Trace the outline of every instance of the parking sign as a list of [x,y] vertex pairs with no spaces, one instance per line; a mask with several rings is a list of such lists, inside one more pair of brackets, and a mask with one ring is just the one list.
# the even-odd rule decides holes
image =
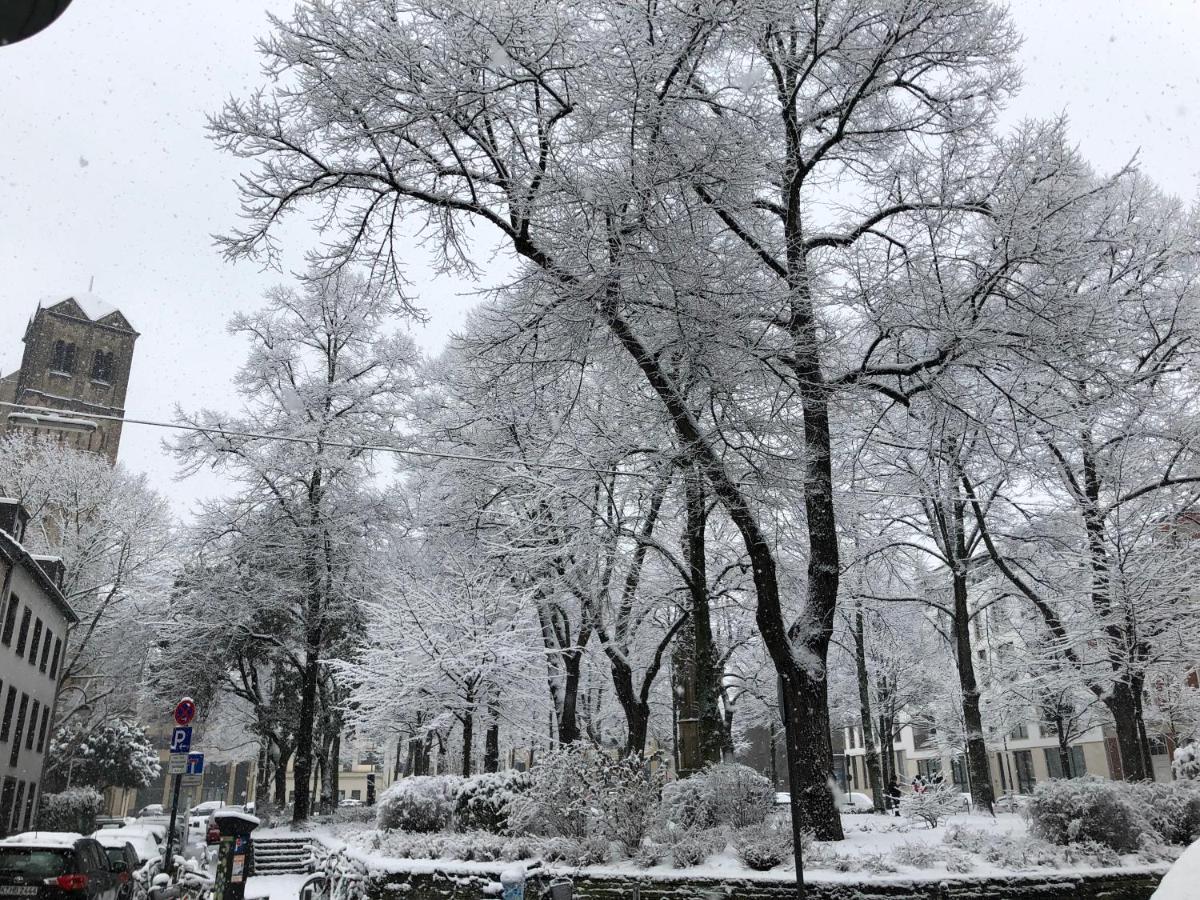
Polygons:
[[192,735],[192,727],[175,727],[172,732],[169,748],[170,753],[186,753],[190,751]]

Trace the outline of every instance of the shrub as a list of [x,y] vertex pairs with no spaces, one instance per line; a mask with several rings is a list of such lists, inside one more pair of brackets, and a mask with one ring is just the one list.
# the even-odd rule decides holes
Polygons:
[[1200,780],[1200,748],[1195,741],[1178,748],[1174,751],[1172,765],[1174,777],[1180,780]]
[[951,786],[929,786],[924,792],[911,794],[900,800],[900,812],[902,816],[921,820],[927,823],[930,828],[935,828],[942,821],[962,807],[961,795]]
[[734,832],[731,841],[738,857],[744,865],[757,871],[769,870],[793,857],[793,842],[790,828],[783,828],[764,823],[744,827]]
[[509,805],[509,830],[515,834],[529,834],[581,839],[588,835],[598,791],[597,774],[588,750],[579,745],[573,744],[551,750],[543,754],[529,773],[529,789],[514,797]]
[[687,833],[672,845],[672,864],[674,868],[687,868],[701,864],[707,857],[722,850],[726,842],[720,829],[706,829]]
[[649,868],[659,864],[666,855],[668,848],[661,844],[654,842],[644,842],[635,852],[632,858],[635,865],[641,868]]
[[77,832],[83,834],[90,834],[95,830],[97,817],[104,806],[104,799],[100,792],[90,786],[81,788],[69,788],[59,793],[46,794],[42,796],[39,810],[37,828],[44,831]]
[[415,832],[432,832],[444,830],[450,825],[455,806],[455,798],[462,781],[459,776],[447,775],[432,776],[415,776],[402,779],[391,786],[381,795],[378,802],[377,825],[382,831],[396,829]]
[[465,830],[480,830],[498,834],[504,834],[508,827],[510,807],[515,798],[529,789],[531,782],[529,774],[511,770],[506,772],[487,773],[466,778],[459,787],[455,800],[454,820],[456,827]]
[[542,843],[538,851],[541,858],[546,862],[560,862],[575,866],[597,865],[606,862],[609,857],[609,846],[607,840],[597,837],[578,839],[563,837],[552,837]]
[[898,864],[924,869],[931,868],[943,859],[944,854],[940,852],[938,847],[919,841],[905,841],[893,847],[892,856]]
[[663,788],[663,775],[661,769],[655,769],[644,758],[631,756],[621,760],[599,755],[595,761],[597,791],[598,823],[601,832],[609,839],[618,842],[628,856],[634,856],[654,822]]
[[1091,778],[1053,780],[1037,785],[1030,802],[1028,813],[1034,834],[1052,843],[1062,845],[1090,841],[1105,845],[1120,854],[1138,849],[1140,836],[1151,828],[1145,818],[1138,812],[1126,787],[1117,783]]
[[1169,783],[1135,783],[1120,786],[1128,793],[1136,808],[1161,839],[1172,844],[1187,845],[1200,836],[1200,782],[1186,781],[1177,781]]
[[722,763],[710,767],[687,778],[670,783],[663,788],[661,814],[665,821],[675,824],[685,829],[710,828],[724,825],[739,828],[764,822],[773,806],[774,790],[768,779],[747,766],[731,763]]

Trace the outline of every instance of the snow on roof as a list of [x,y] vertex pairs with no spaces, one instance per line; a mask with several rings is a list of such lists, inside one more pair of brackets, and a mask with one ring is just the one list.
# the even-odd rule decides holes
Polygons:
[[76,841],[81,839],[82,835],[78,833],[44,831],[40,832],[26,832],[11,836],[3,839],[0,844],[10,845],[49,847],[73,847]]
[[92,321],[98,321],[111,314],[118,311],[116,307],[94,294],[83,292],[72,292],[72,293],[43,296],[38,303],[38,308],[50,308],[68,299],[73,300]]
[[229,807],[216,810],[213,814],[213,818],[224,819],[238,819],[247,822],[256,827],[261,824],[258,818],[235,807]]

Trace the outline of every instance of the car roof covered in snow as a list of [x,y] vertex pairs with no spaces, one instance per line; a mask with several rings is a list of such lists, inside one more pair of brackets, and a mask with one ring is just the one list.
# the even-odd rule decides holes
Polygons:
[[0,841],[0,845],[5,846],[19,845],[24,846],[54,848],[72,848],[83,836],[78,833],[42,831],[40,832],[25,832],[10,836]]

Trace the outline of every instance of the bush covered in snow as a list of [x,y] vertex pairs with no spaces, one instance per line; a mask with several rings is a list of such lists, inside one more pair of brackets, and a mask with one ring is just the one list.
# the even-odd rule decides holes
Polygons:
[[1195,741],[1174,750],[1172,766],[1175,779],[1182,780],[1200,780],[1200,746]]
[[73,787],[58,793],[42,794],[36,828],[45,831],[74,832],[89,834],[95,830],[96,819],[104,806],[104,799],[100,792],[90,787]]
[[1187,845],[1200,836],[1200,782],[1186,780],[1167,783],[1152,782],[1128,784],[1119,784],[1119,788],[1129,795],[1135,806],[1159,838],[1170,844]]
[[1086,777],[1072,780],[1052,780],[1040,783],[1035,788],[1027,811],[1034,834],[1052,843],[1062,845],[1091,841],[1104,845],[1119,853],[1133,852],[1138,849],[1141,836],[1152,829],[1126,784]]
[[724,849],[727,842],[723,829],[709,829],[691,830],[685,833],[677,833],[674,841],[671,846],[672,864],[674,868],[687,868],[699,865],[710,856]]
[[960,794],[953,787],[946,785],[935,785],[927,788],[923,792],[910,794],[901,799],[899,808],[902,816],[926,822],[930,828],[935,828],[941,822],[954,813],[962,810],[963,802]]
[[661,767],[652,766],[648,760],[633,756],[622,759],[615,759],[601,755],[595,758],[597,794],[598,830],[608,839],[617,842],[628,856],[634,856],[654,823],[662,794],[664,779]]
[[572,744],[548,751],[542,755],[529,773],[531,785],[527,791],[514,798],[509,808],[509,830],[515,834],[541,835],[580,839],[586,837],[593,819],[597,793],[597,775],[590,751],[579,745]]
[[532,782],[530,774],[511,770],[501,772],[480,774],[464,779],[458,790],[455,802],[455,826],[463,830],[480,830],[503,835],[508,830],[509,810],[515,798],[529,789]]
[[400,830],[418,832],[433,832],[447,829],[451,822],[455,807],[457,793],[463,781],[462,777],[450,775],[415,776],[402,779],[391,786],[381,795],[378,802],[377,825],[381,830]]
[[52,737],[46,759],[60,761],[50,778],[51,785],[65,783],[68,771],[71,784],[92,786],[102,791],[108,787],[145,788],[161,774],[158,752],[149,738],[145,725],[119,718],[89,726],[74,726],[56,731]]
[[790,827],[766,822],[743,827],[732,832],[731,842],[738,857],[747,867],[757,871],[769,870],[791,859],[793,855],[793,840]]
[[739,828],[764,822],[773,806],[774,790],[769,779],[745,765],[730,763],[721,763],[705,769],[684,779],[669,783],[663,788],[661,812],[664,821],[686,829],[705,828],[724,826]]

